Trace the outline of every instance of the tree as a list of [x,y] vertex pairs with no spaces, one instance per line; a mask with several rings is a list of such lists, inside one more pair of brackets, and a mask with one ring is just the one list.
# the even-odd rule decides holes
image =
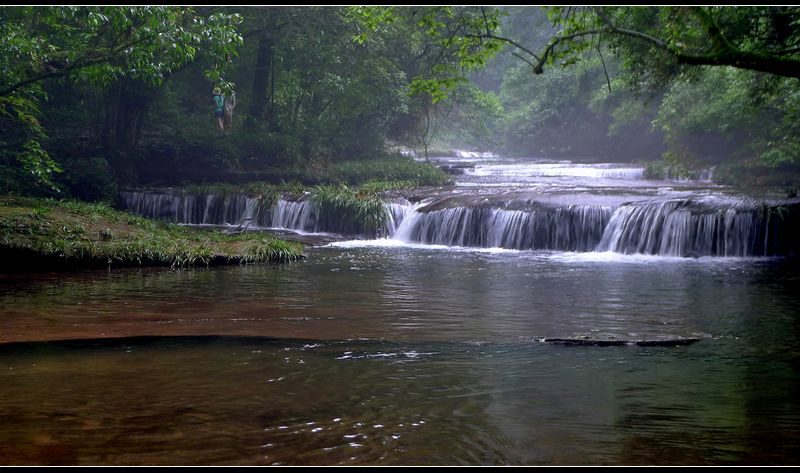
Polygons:
[[463,7],[440,6],[436,7],[354,7],[350,9],[349,16],[361,25],[362,30],[354,39],[363,45],[374,33],[384,31],[389,27],[399,24],[406,28],[410,26],[420,28],[429,39],[423,42],[425,49],[420,56],[427,59],[425,67],[421,68],[412,76],[411,89],[412,94],[428,94],[434,103],[446,99],[449,91],[466,82],[466,73],[482,68],[501,48],[504,39],[493,34],[500,26],[500,10],[483,7]]
[[205,17],[190,8],[162,7],[4,7],[0,12],[0,36],[5,46],[0,52],[0,96],[4,96],[47,79],[62,77],[104,85],[120,77],[128,77],[158,84],[172,71],[194,60],[201,49],[217,59],[218,67],[206,72],[211,79],[221,79],[221,66],[233,57],[242,40],[236,29],[240,16],[220,13],[213,13]]
[[[416,11],[417,29],[428,35],[444,54],[458,59],[456,65],[446,59],[417,87],[441,98],[466,78],[470,67],[483,65],[501,46],[520,61],[521,68],[505,68],[502,83],[506,114],[504,142],[521,152],[532,143],[541,146],[559,135],[558,128],[570,131],[563,136],[581,137],[581,129],[592,133],[595,146],[605,137],[609,145],[619,142],[630,143],[631,133],[645,138],[643,146],[664,136],[666,158],[700,166],[714,164],[730,157],[770,165],[796,163],[800,141],[796,124],[800,71],[800,7],[712,7],[688,6],[684,7],[544,7],[551,26],[540,22],[541,16],[517,12],[499,21],[509,10],[480,7],[390,8],[384,7],[359,9],[367,31],[377,31]],[[601,77],[606,92],[597,89]],[[567,67],[581,62],[582,68]],[[762,126],[752,128],[753,120]]]
[[634,64],[633,59],[644,59],[647,65],[652,67],[654,57],[665,65],[714,66],[726,66],[763,72],[787,77],[800,78],[800,8],[787,6],[741,7],[722,7],[685,6],[681,7],[552,7],[548,12],[553,24],[560,29],[538,53],[488,28],[480,36],[488,40],[501,41],[514,47],[521,53],[520,57],[530,64],[535,74],[541,74],[547,64],[574,62],[583,51],[606,43],[618,52],[629,57],[629,63]]
[[59,169],[39,143],[46,136],[37,117],[37,102],[44,98],[43,81],[60,78],[97,87],[104,87],[122,78],[140,81],[150,84],[159,84],[174,71],[194,61],[202,50],[211,57],[214,67],[205,71],[206,78],[215,82],[223,82],[223,67],[234,57],[242,39],[235,29],[241,17],[217,12],[199,13],[193,9],[182,7],[3,7],[0,11],[0,75],[0,113],[4,140],[3,169],[22,168],[37,182],[53,188],[51,175]]

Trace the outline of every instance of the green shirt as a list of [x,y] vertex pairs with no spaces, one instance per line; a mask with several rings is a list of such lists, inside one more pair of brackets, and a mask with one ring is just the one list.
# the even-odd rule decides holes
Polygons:
[[221,95],[215,95],[214,98],[215,104],[216,102],[216,107],[215,111],[218,112],[223,110],[224,106],[224,97]]

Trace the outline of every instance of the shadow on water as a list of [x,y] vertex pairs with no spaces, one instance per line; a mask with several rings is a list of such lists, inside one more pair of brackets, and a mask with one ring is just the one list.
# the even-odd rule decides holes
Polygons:
[[563,347],[534,342],[393,342],[377,340],[320,341],[255,337],[136,337],[130,338],[5,344],[0,349],[0,463],[10,464],[688,464],[784,464],[796,461],[799,423],[795,355],[758,352],[735,357],[742,345],[734,339],[707,340],[689,347]]

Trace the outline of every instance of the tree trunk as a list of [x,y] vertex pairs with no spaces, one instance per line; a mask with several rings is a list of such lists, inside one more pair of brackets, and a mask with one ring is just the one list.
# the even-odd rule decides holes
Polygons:
[[269,80],[270,86],[269,103],[269,107],[267,112],[268,128],[271,132],[277,130],[277,110],[275,104],[275,97],[276,71],[275,62],[273,59],[270,63]]
[[127,79],[122,79],[112,88],[109,97],[105,128],[106,132],[105,140],[108,147],[127,154],[136,148],[141,132],[143,118],[151,101],[154,91],[146,85],[138,81]]
[[252,128],[258,123],[264,120],[268,102],[268,89],[269,85],[273,59],[273,51],[274,41],[269,32],[262,30],[258,45],[257,60],[253,79],[252,94],[247,123],[248,127]]

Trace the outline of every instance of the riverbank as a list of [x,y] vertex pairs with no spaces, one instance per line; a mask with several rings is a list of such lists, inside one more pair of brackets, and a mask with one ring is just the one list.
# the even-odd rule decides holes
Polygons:
[[0,272],[27,270],[41,270],[139,266],[163,266],[182,267],[255,263],[283,263],[303,258],[301,243],[285,241],[263,233],[245,233],[234,235],[225,235],[216,230],[188,228],[147,219],[113,209],[103,204],[7,196],[0,196],[0,258],[3,262]]

